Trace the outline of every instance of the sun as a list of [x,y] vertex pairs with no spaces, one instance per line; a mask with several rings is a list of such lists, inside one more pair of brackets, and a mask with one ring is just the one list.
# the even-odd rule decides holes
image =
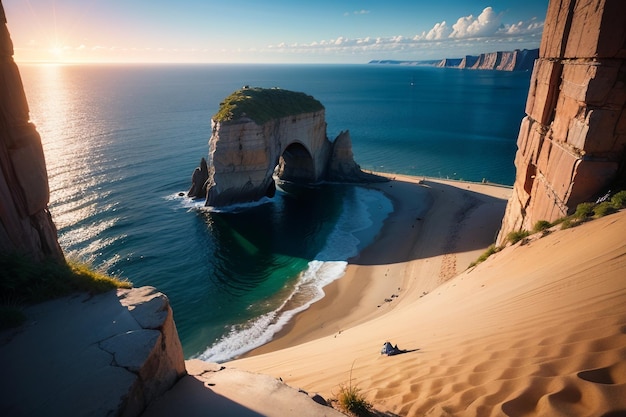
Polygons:
[[57,45],[53,46],[49,49],[50,54],[57,58],[61,58],[63,54],[63,49],[61,46]]

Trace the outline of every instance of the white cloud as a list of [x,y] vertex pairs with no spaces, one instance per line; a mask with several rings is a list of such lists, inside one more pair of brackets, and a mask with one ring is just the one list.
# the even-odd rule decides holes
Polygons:
[[500,28],[499,33],[509,35],[526,35],[541,34],[544,26],[544,22],[538,22],[536,18],[534,18],[529,21],[525,22],[521,21],[517,23],[513,24],[505,24]]
[[486,37],[494,35],[497,31],[500,25],[500,17],[494,11],[492,7],[486,7],[476,19],[473,15],[471,15],[459,18],[456,23],[452,26],[453,30],[449,37],[458,39],[480,37]]
[[[502,45],[499,47],[512,49],[519,48],[538,47],[538,41],[543,30],[544,22],[533,19],[510,24],[502,22],[502,15],[496,13],[492,7],[487,7],[477,16],[472,15],[460,17],[451,28],[446,21],[436,22],[431,29],[412,36],[398,35],[386,37],[376,37],[370,36],[353,39],[341,36],[334,39],[318,41],[289,46],[285,43],[271,46],[274,50],[278,49],[282,52],[297,53],[315,53],[319,54],[330,53],[338,54],[356,52],[392,53],[402,51],[420,51],[451,48],[460,51],[464,54],[475,53],[477,48],[486,53],[485,45],[493,43]],[[486,48],[499,48],[497,45]]]
[[344,12],[343,16],[358,15],[363,15],[368,14],[371,12],[368,10],[363,9],[359,10],[356,10],[352,12]]
[[436,23],[434,27],[426,34],[422,37],[427,40],[439,40],[447,38],[453,32],[447,25],[445,21],[440,22],[442,23]]

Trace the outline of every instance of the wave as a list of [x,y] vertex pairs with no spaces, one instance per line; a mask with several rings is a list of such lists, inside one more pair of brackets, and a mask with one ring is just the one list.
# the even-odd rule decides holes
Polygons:
[[220,207],[208,206],[205,205],[205,200],[203,199],[190,198],[183,192],[177,192],[179,193],[172,194],[166,197],[167,200],[181,200],[183,207],[192,210],[206,211],[212,213],[235,213],[243,211],[247,209],[260,206],[265,204],[272,203],[273,199],[268,197],[264,197],[257,201],[245,203],[239,203],[227,206]]
[[[279,308],[263,315],[245,324],[232,326],[228,334],[197,357],[201,360],[220,363],[230,360],[264,344],[272,340],[275,335],[296,315],[305,310],[324,296],[322,287],[343,276],[348,262],[331,262],[311,261],[306,271],[302,273],[302,277],[299,281],[294,290]],[[293,304],[295,299],[305,297],[309,300],[292,308],[288,307]]]
[[359,187],[353,187],[354,194],[344,199],[341,214],[323,249],[317,254],[316,259],[309,262],[306,269],[299,275],[296,285],[279,307],[274,310],[253,319],[245,323],[231,326],[229,332],[197,357],[201,360],[218,363],[228,361],[268,342],[296,315],[324,297],[323,288],[344,275],[349,259],[357,254],[375,235],[382,226],[382,222],[392,210],[391,202],[380,192]]

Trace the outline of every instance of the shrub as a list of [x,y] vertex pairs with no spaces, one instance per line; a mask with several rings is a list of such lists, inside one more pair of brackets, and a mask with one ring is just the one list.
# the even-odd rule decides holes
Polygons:
[[545,220],[540,220],[538,221],[537,221],[533,228],[533,232],[540,232],[552,227],[552,224],[549,222]]
[[602,217],[613,213],[617,211],[617,208],[615,207],[611,201],[606,201],[599,204],[594,207],[594,216],[597,217]]
[[515,244],[526,237],[529,236],[529,232],[525,230],[521,230],[519,231],[513,231],[508,234],[506,238],[506,240],[512,244]]
[[573,217],[580,220],[583,220],[591,216],[592,216],[594,208],[594,203],[586,202],[588,203],[580,203],[577,207]]
[[564,218],[564,220],[560,222],[561,226],[561,230],[564,230],[573,227],[574,225],[571,219],[569,218]]
[[626,190],[616,193],[610,200],[612,204],[615,209],[620,209],[626,207]]

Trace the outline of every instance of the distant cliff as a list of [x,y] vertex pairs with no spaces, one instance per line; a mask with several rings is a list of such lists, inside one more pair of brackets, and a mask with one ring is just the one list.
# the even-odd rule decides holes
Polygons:
[[488,70],[513,71],[528,71],[532,70],[535,60],[539,57],[539,49],[524,50],[502,51],[481,54],[477,56],[469,55],[462,58],[445,58],[441,60],[431,61],[408,61],[376,60],[370,61],[370,64],[386,64],[409,65],[417,65],[434,66],[442,68],[454,68],[465,69]]
[[525,50],[504,51],[488,53],[477,56],[466,56],[460,63],[459,68],[481,69],[488,70],[515,71],[527,71],[532,70],[535,61],[539,55],[539,49]]

